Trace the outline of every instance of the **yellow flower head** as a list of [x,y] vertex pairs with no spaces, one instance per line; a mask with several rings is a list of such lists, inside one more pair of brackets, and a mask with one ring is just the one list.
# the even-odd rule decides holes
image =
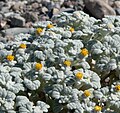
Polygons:
[[117,91],[120,91],[120,84],[118,85],[116,85],[115,88]]
[[23,49],[26,49],[26,44],[22,44],[24,43],[20,44],[20,46],[19,47]]
[[39,34],[43,32],[43,29],[41,28],[37,28],[36,30],[36,34],[39,35],[41,35]]
[[14,60],[14,56],[12,55],[7,55],[7,60],[10,61]]
[[48,23],[47,28],[50,28],[48,29],[55,27],[51,24],[49,24]]
[[80,53],[84,56],[87,56],[88,54],[88,50],[85,48],[83,48]]
[[94,108],[95,111],[101,111],[102,109],[102,107],[101,106],[97,106],[97,104]]
[[79,72],[77,73],[75,74],[77,75],[75,75],[77,79],[82,79],[83,77],[83,73]]
[[89,90],[85,90],[84,93],[85,96],[88,97],[91,95],[90,91]]
[[70,32],[74,32],[74,28],[70,27],[69,31],[70,29]]
[[64,60],[64,65],[69,66],[71,66],[71,61],[67,60],[65,62]]
[[40,63],[36,63],[35,66],[36,70],[41,70],[42,68],[42,64]]

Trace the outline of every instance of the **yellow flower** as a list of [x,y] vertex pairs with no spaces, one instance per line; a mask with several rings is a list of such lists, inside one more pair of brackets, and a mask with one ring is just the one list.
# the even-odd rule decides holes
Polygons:
[[94,108],[95,111],[101,111],[102,109],[102,107],[101,106],[97,106],[97,104]]
[[88,54],[88,50],[85,48],[83,48],[80,53],[84,56],[87,56]]
[[82,79],[83,75],[83,73],[79,72],[78,73],[77,72],[75,76],[77,77],[75,78]]
[[19,47],[23,49],[26,49],[26,44],[24,44],[22,43]]
[[120,85],[116,85],[115,87],[117,91],[120,91]]
[[74,28],[70,27],[69,31],[70,29],[70,32],[74,32]]
[[50,28],[48,29],[55,27],[51,24],[49,24],[48,23],[47,28]]
[[14,56],[12,55],[7,55],[7,60],[11,61],[14,60]]
[[69,66],[71,66],[71,61],[67,60],[65,62],[64,60],[64,65]]
[[43,32],[43,29],[41,28],[37,28],[36,31],[37,36],[38,35]]
[[87,98],[88,97],[91,95],[90,91],[86,90],[85,89],[84,94]]
[[41,70],[42,68],[42,64],[40,63],[36,63],[35,66],[36,70]]

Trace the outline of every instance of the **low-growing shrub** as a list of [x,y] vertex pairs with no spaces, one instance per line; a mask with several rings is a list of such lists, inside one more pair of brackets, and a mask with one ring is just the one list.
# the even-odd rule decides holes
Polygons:
[[39,22],[34,24],[34,32],[26,34],[20,33],[22,34],[15,35],[14,40],[7,43],[0,42],[0,108],[0,113],[41,113],[45,112],[52,113],[119,113],[120,107],[120,17],[107,16],[101,20],[98,20],[94,18],[89,16],[81,11],[75,11],[72,15],[64,12],[60,14],[53,17],[52,20],[57,22],[53,23],[50,21],[45,21]]

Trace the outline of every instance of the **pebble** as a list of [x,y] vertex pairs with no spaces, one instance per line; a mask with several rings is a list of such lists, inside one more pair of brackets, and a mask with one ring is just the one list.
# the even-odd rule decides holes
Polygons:
[[5,6],[7,7],[2,7],[1,11],[4,13],[9,12],[9,7]]
[[36,2],[32,4],[32,8],[35,9],[39,8],[39,4]]
[[25,26],[25,19],[23,17],[16,15],[15,16],[11,16],[10,18],[11,26],[16,27],[21,27]]
[[60,14],[62,12],[73,13],[75,10],[72,8],[63,8],[60,10]]
[[112,6],[114,7],[112,8],[120,8],[120,1],[115,1]]
[[48,10],[45,6],[43,7],[42,7],[41,11],[43,11],[41,12],[45,14],[49,11]]
[[7,18],[15,14],[14,12],[7,12],[3,14],[5,18]]
[[4,28],[7,22],[2,20],[0,22],[0,28]]
[[61,11],[57,8],[53,8],[53,15],[55,15],[59,13]]

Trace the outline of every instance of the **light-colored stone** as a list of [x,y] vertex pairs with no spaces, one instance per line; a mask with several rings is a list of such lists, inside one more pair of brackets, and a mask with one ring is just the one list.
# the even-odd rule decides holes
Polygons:
[[120,1],[115,1],[112,6],[115,8],[120,8]]
[[100,0],[108,4],[109,0]]
[[27,22],[25,25],[25,27],[30,28],[32,27],[32,22]]
[[35,9],[37,9],[39,6],[40,5],[36,2],[32,4],[32,8]]
[[86,7],[94,17],[101,19],[102,18],[106,15],[116,15],[116,14],[113,8],[106,3],[102,0],[84,0],[85,5]]
[[33,32],[32,29],[33,28],[23,28],[15,27],[17,28],[12,28],[0,31],[1,34],[5,36],[9,36],[8,35],[12,36],[13,34],[13,36],[18,34],[21,33],[29,33]]
[[2,20],[0,22],[0,28],[4,28],[4,26],[5,26],[7,22]]
[[61,11],[57,8],[53,8],[53,15],[55,15],[59,13]]
[[74,9],[72,8],[63,8],[60,10],[60,14],[62,12],[73,13],[74,11]]
[[45,13],[49,11],[48,10],[46,7],[42,7],[41,11],[43,12],[41,13]]
[[9,17],[15,14],[13,13],[15,12],[8,12],[3,14],[5,18]]
[[16,4],[12,6],[12,8],[14,11],[19,10],[20,10],[20,4]]
[[1,11],[4,13],[9,12],[9,7],[5,6],[6,7],[2,7]]
[[25,7],[25,3],[23,2],[16,2],[15,4],[11,6],[11,10],[12,8],[15,12],[16,11],[23,9]]

